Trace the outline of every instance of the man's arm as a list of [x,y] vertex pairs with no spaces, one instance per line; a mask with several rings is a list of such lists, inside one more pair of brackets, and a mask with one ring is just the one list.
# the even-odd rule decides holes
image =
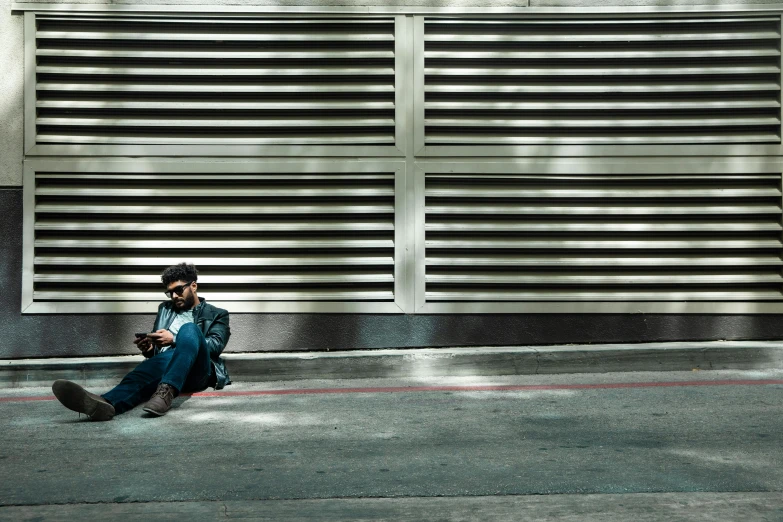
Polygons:
[[220,355],[224,349],[230,337],[229,315],[226,310],[218,309],[218,313],[204,334],[207,346],[210,354]]
[[[145,358],[149,358],[155,355],[155,346],[149,337],[140,337],[142,338],[137,338],[133,341],[137,346],[144,356]],[[164,303],[160,303],[151,332],[156,332],[160,321],[161,311],[164,307]]]

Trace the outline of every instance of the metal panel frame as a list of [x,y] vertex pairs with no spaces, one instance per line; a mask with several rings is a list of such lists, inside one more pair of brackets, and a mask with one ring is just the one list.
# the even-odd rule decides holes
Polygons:
[[406,16],[398,15],[395,20],[395,142],[397,151],[402,155],[406,154],[409,146],[407,142],[409,123],[409,112],[407,106],[407,90],[409,77],[410,47],[409,28]]
[[[40,12],[50,12],[46,9],[25,10],[25,154],[31,156],[145,156],[156,157],[179,156],[228,156],[232,157],[285,156],[339,157],[346,156],[400,157],[405,155],[405,144],[406,130],[403,98],[407,93],[400,91],[399,84],[405,81],[396,71],[407,70],[404,64],[410,58],[399,55],[397,51],[405,51],[409,45],[406,29],[398,27],[400,20],[405,20],[404,16],[393,16],[395,30],[395,145],[303,145],[299,144],[285,145],[247,145],[239,144],[217,145],[184,145],[115,144],[111,145],[92,144],[54,145],[37,143],[37,128],[36,53],[37,49],[36,30],[37,23],[35,17]],[[65,6],[50,11],[66,14],[74,14]],[[361,12],[364,18],[375,18],[384,16],[377,13],[369,16],[366,10]],[[109,15],[113,13],[99,10],[94,14]],[[228,13],[227,9],[219,13],[211,13],[217,16]],[[139,10],[130,10],[134,13]]]
[[424,51],[424,17],[416,17],[414,20],[413,39],[414,43],[414,54],[413,58],[414,64],[413,73],[414,85],[420,87],[413,90],[414,102],[413,139],[415,152],[417,156],[426,156],[425,143],[425,96],[424,87],[425,83],[424,66],[425,62]]
[[425,291],[426,267],[425,226],[426,215],[425,198],[425,171],[418,163],[413,169],[415,177],[414,218],[416,224],[415,231],[415,255],[416,271],[415,294],[415,309],[417,313],[426,305]]
[[425,225],[424,176],[428,173],[508,173],[545,172],[549,174],[574,174],[585,175],[670,173],[674,174],[701,173],[741,173],[749,171],[756,173],[781,173],[783,166],[780,158],[746,157],[669,158],[653,157],[640,157],[631,162],[621,158],[564,158],[507,160],[503,161],[484,159],[468,161],[445,161],[425,160],[417,162],[416,166],[421,172],[420,186],[417,194],[417,232],[417,305],[415,314],[534,314],[543,313],[554,314],[569,313],[574,314],[641,313],[691,314],[783,314],[783,302],[709,301],[693,302],[677,301],[657,302],[653,301],[581,302],[450,302],[425,302],[425,289],[426,259],[424,229]]
[[23,313],[33,305],[34,267],[35,213],[35,169],[31,162],[25,161],[23,171],[23,210],[22,273],[22,311]]
[[34,154],[33,150],[35,146],[36,134],[36,94],[37,90],[36,73],[36,41],[35,37],[36,33],[36,21],[34,12],[25,12],[24,17],[24,129],[24,146],[25,154]]
[[[589,313],[671,313],[760,314],[783,313],[783,302],[553,302],[504,303],[500,302],[432,303],[425,302],[425,172],[520,172],[544,166],[551,173],[604,174],[608,172],[641,173],[650,165],[671,172],[741,171],[749,167],[780,173],[783,145],[588,145],[424,146],[424,19],[425,15],[459,17],[620,17],[646,15],[664,18],[681,15],[782,15],[781,5],[699,5],[538,8],[445,8],[392,6],[334,7],[221,6],[216,14],[215,6],[174,5],[47,4],[22,2],[12,4],[12,11],[25,11],[25,120],[24,215],[22,312],[27,314],[86,313],[151,313],[158,302],[33,302],[34,251],[35,171],[43,167],[51,170],[76,168],[84,170],[128,167],[138,171],[138,161],[127,156],[145,156],[144,168],[160,167],[171,172],[187,166],[192,173],[207,164],[212,172],[219,165],[258,171],[309,165],[323,169],[384,165],[395,170],[395,301],[391,303],[339,302],[266,302],[228,301],[214,303],[237,313],[375,313],[380,314]],[[304,18],[350,16],[361,18],[395,17],[395,146],[221,145],[36,145],[35,13],[155,16],[173,14],[183,18],[190,16],[290,15]]]
[[396,91],[398,95],[398,128],[403,132],[398,142],[405,154],[406,169],[404,177],[399,181],[403,184],[398,193],[396,222],[397,226],[396,244],[404,250],[404,257],[399,258],[403,261],[395,266],[400,269],[400,277],[396,280],[402,282],[398,296],[398,305],[407,313],[413,313],[415,306],[413,298],[415,279],[415,261],[414,257],[415,241],[415,222],[409,209],[414,196],[413,169],[415,151],[410,132],[414,118],[414,100],[407,94],[415,91],[415,81],[412,73],[413,67],[412,57],[415,52],[415,45],[412,38],[413,24],[413,17],[402,15],[396,17],[397,43],[395,54],[397,58],[396,79]]
[[328,172],[370,172],[386,169],[394,172],[395,180],[395,281],[394,285],[395,301],[386,303],[370,302],[342,302],[298,301],[294,302],[262,301],[214,301],[216,305],[226,308],[233,313],[360,313],[397,314],[405,312],[406,280],[404,273],[407,254],[404,239],[407,224],[405,208],[406,166],[404,161],[348,160],[268,161],[261,159],[255,161],[192,157],[166,160],[159,159],[140,162],[127,158],[97,159],[85,158],[25,159],[23,185],[24,205],[22,314],[87,313],[150,313],[156,309],[158,301],[120,302],[35,302],[33,293],[35,218],[35,174],[39,171],[65,172],[75,170],[82,172],[211,173],[228,171],[248,173],[280,172],[303,173],[315,169]]
[[[416,36],[420,38],[417,49],[421,56],[416,56],[416,79],[421,88],[414,92],[416,96],[421,96],[421,107],[417,110],[414,133],[418,147],[417,157],[520,157],[555,156],[562,157],[655,156],[783,156],[783,144],[758,144],[736,145],[731,144],[711,145],[686,144],[680,145],[592,145],[588,144],[520,145],[475,145],[471,146],[425,145],[424,76],[424,17],[417,17],[418,21]],[[630,6],[618,13],[618,8],[598,7],[587,9],[572,8],[548,9],[533,8],[526,10],[509,9],[508,15],[525,14],[527,19],[534,19],[536,15],[557,13],[566,18],[581,14],[585,18],[614,15],[618,18],[647,13],[664,17],[674,11],[680,12],[684,7],[685,13],[707,17],[725,16],[729,14],[766,14],[780,16],[781,42],[778,48],[783,49],[783,10],[776,6],[758,9],[761,13],[757,13],[751,5],[734,12],[736,6],[710,6],[709,11],[696,9],[697,6],[647,7],[639,9]],[[783,55],[781,55],[781,75],[780,86],[783,91]],[[783,118],[781,118],[780,135],[783,141]],[[491,16],[493,10],[487,9],[484,15]],[[783,101],[779,93],[779,101]]]
[[[583,157],[659,155],[674,156],[722,156],[783,155],[783,144],[719,145],[520,145],[453,146],[424,145],[424,15],[458,16],[480,14],[485,17],[494,15],[534,17],[555,14],[567,17],[580,15],[620,17],[648,13],[660,16],[686,13],[709,17],[743,13],[783,15],[783,11],[777,6],[713,6],[706,12],[695,6],[621,8],[617,7],[581,9],[571,8],[547,9],[537,8],[483,9],[459,8],[405,8],[378,6],[368,8],[290,8],[280,7],[236,8],[224,5],[216,16],[235,14],[291,13],[304,16],[338,16],[362,14],[365,18],[395,15],[395,146],[265,145],[60,145],[36,144],[35,33],[35,13],[40,12],[86,12],[104,15],[127,13],[180,13],[197,14],[204,11],[198,6],[129,6],[41,4],[16,3],[11,10],[25,10],[25,154],[36,156],[218,156],[246,157],[259,156],[320,156],[327,157],[350,156],[398,157],[406,155],[405,137],[418,157],[513,157],[558,156]],[[415,110],[412,129],[405,127],[404,104],[399,101],[408,93],[400,92],[399,84],[405,84],[409,69],[403,64],[412,57],[400,55],[400,51],[413,53],[415,85],[423,87],[413,89]],[[400,13],[415,14],[412,33],[398,25],[406,18]],[[399,42],[400,37],[406,38],[409,42]]]

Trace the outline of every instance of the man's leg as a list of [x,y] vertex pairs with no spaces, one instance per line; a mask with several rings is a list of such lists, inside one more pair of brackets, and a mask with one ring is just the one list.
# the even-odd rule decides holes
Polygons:
[[182,326],[177,335],[176,344],[173,356],[160,382],[174,387],[178,392],[187,391],[199,391],[206,388],[212,369],[205,338],[203,334],[195,324],[189,323]]
[[148,359],[139,364],[136,368],[126,375],[116,387],[101,396],[113,405],[117,414],[124,413],[145,401],[155,392],[172,358],[174,350],[167,350]]
[[56,380],[53,384],[52,389],[55,396],[65,407],[74,411],[88,415],[90,420],[99,421],[104,421],[111,420],[115,414],[115,409],[111,404],[101,397],[89,392],[76,383],[66,380]]
[[176,342],[176,348],[170,350],[173,354],[157,389],[143,409],[149,413],[156,415],[164,415],[170,407],[174,397],[182,391],[198,391],[207,387],[212,369],[205,338],[202,333],[195,324],[191,323],[182,326],[177,335]]
[[95,395],[89,392],[76,383],[65,380],[55,381],[52,388],[55,395],[62,404],[71,410],[86,414],[93,420],[110,420],[115,414],[119,414],[131,409],[151,396],[158,385],[173,355],[167,351],[144,361],[124,377],[120,383],[110,391],[102,396]]

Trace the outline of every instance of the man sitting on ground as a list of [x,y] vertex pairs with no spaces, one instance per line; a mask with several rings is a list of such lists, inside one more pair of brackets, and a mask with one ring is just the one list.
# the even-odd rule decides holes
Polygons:
[[66,380],[56,380],[53,385],[53,391],[57,399],[67,408],[87,415],[95,421],[109,420],[146,400],[143,410],[155,416],[162,416],[170,409],[173,399],[181,392],[201,391],[210,385],[217,390],[231,383],[223,359],[219,357],[226,345],[230,335],[228,312],[207,303],[197,295],[197,271],[194,265],[183,263],[166,268],[161,276],[166,296],[171,300],[160,303],[152,333],[138,334],[134,342],[147,359],[126,375],[116,387],[101,396],[90,393],[77,384]]

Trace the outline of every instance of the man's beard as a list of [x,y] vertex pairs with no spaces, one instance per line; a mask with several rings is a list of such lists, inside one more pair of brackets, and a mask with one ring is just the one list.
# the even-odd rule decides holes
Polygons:
[[192,293],[188,296],[183,298],[183,300],[177,303],[177,307],[183,310],[188,310],[194,307],[195,303],[195,297]]

